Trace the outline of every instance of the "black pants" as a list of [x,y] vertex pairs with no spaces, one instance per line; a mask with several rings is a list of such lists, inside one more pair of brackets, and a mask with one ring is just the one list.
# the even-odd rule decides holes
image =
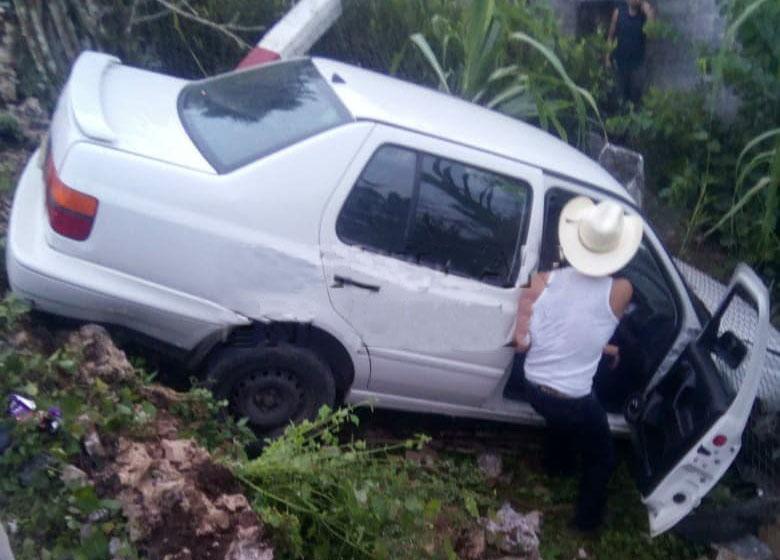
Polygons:
[[582,460],[582,470],[577,507],[574,522],[580,528],[586,530],[595,528],[602,522],[605,511],[607,496],[607,486],[615,465],[615,453],[605,410],[593,394],[577,399],[560,398],[541,391],[537,385],[527,383],[526,396],[530,404],[547,422],[545,453],[546,467],[554,473],[573,472],[579,455]]
[[622,63],[616,62],[616,77],[618,93],[622,100],[627,102],[630,101],[637,105],[641,98],[641,90],[639,82],[639,66],[634,64]]

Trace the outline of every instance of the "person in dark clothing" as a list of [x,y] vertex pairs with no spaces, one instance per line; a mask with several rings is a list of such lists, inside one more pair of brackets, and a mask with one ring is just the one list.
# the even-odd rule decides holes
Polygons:
[[637,76],[637,72],[643,63],[645,55],[645,36],[644,29],[646,22],[655,20],[655,11],[649,2],[642,0],[628,0],[618,5],[613,12],[608,37],[610,44],[616,41],[616,49],[607,55],[606,65],[615,67],[619,93],[625,101],[638,102],[641,96]]

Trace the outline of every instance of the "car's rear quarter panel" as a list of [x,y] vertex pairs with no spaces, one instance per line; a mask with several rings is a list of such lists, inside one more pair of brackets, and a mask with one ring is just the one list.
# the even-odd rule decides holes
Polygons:
[[66,184],[99,198],[99,209],[92,233],[86,242],[74,242],[49,231],[50,244],[62,252],[211,301],[256,319],[281,316],[291,318],[315,318],[330,310],[319,257],[319,226],[323,208],[349,163],[373,125],[358,123],[331,130],[227,175],[210,175],[85,142],[73,146],[61,174]]

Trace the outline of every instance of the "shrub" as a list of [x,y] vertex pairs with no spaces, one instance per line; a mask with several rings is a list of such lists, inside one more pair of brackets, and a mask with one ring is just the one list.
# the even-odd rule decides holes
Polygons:
[[20,125],[17,119],[11,115],[6,113],[0,113],[0,147],[17,146],[23,143],[25,138]]
[[471,518],[479,516],[478,505],[484,501],[475,490],[480,479],[476,469],[460,469],[451,461],[427,467],[404,458],[404,450],[420,450],[428,440],[424,435],[395,444],[372,447],[362,440],[352,440],[342,443],[338,435],[348,424],[358,424],[358,419],[351,409],[330,410],[324,407],[316,420],[289,427],[282,437],[270,443],[261,456],[240,468],[239,475],[255,498],[254,504],[264,521],[275,529],[277,550],[282,556],[308,559],[355,558],[389,558],[454,557],[452,542],[437,532],[436,521],[445,516],[455,535]]

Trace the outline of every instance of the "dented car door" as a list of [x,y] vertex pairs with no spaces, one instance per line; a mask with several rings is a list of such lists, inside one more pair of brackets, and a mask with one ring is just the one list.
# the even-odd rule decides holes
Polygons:
[[370,391],[393,398],[430,400],[462,405],[479,405],[493,392],[513,357],[512,339],[519,286],[527,278],[534,259],[528,255],[534,189],[541,182],[541,172],[536,169],[426,136],[379,125],[362,149],[326,211],[321,234],[323,264],[332,305],[363,339],[371,359]]

